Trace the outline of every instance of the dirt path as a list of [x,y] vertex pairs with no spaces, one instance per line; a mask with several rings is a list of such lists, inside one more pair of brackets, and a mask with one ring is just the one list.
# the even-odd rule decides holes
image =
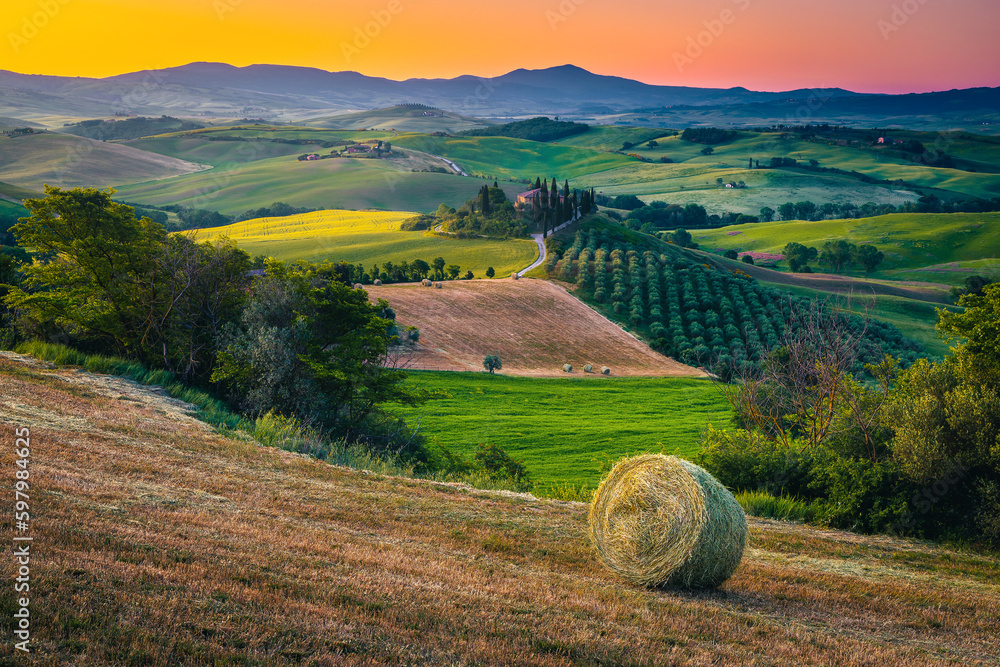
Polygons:
[[[523,276],[528,272],[541,265],[545,262],[547,256],[547,252],[542,234],[531,234],[531,238],[535,241],[539,249],[539,255],[537,260],[527,267],[516,274],[519,276]],[[549,232],[551,234],[560,231],[579,219],[580,215],[578,210],[574,217],[570,220],[560,225]]]

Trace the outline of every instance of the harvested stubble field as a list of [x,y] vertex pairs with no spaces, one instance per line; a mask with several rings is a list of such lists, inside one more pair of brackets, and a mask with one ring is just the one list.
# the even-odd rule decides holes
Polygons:
[[[32,530],[31,595],[33,665],[377,664],[502,665],[987,665],[1000,661],[1000,587],[997,558],[955,552],[915,542],[817,530],[780,522],[751,520],[749,550],[733,577],[715,593],[642,589],[622,582],[602,569],[587,541],[586,505],[361,473],[219,435],[187,414],[184,405],[132,383],[0,357],[0,439],[12,444],[15,425],[31,427]],[[28,664],[12,652],[12,595],[2,597],[0,663]],[[13,471],[13,446],[1,450],[4,470]],[[3,578],[13,581],[12,558],[3,558]],[[11,531],[12,513],[3,512],[3,530]],[[13,497],[11,476],[3,481],[6,498]]]
[[551,282],[531,279],[513,280],[446,281],[442,289],[429,289],[416,284],[365,287],[372,299],[383,298],[389,302],[400,324],[420,328],[419,344],[407,361],[414,370],[438,370],[481,371],[484,357],[495,352],[501,357],[504,374],[546,377],[567,377],[562,365],[568,363],[573,366],[572,376],[583,376],[585,364],[592,364],[597,371],[586,375],[600,378],[600,367],[609,366],[614,376],[656,376],[661,377],[704,376],[701,372],[658,353],[572,296],[563,288]]

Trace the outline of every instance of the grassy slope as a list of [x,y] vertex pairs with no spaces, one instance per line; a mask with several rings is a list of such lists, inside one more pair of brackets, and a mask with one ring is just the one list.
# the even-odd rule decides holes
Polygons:
[[31,198],[35,198],[43,196],[42,192],[37,191],[24,188],[0,181],[0,194],[13,199],[21,200]]
[[481,442],[496,444],[523,461],[534,479],[545,485],[555,483],[585,484],[595,489],[604,465],[628,454],[647,452],[675,453],[689,458],[696,453],[700,431],[710,422],[725,423],[730,414],[727,402],[708,380],[680,378],[602,378],[552,379],[513,377],[483,373],[426,372],[412,372],[410,382],[425,389],[445,389],[451,396],[400,412],[420,421],[421,429],[450,448],[470,456]]
[[0,179],[16,186],[38,190],[45,184],[64,187],[101,187],[163,178],[195,171],[198,167],[192,163],[112,143],[100,142],[64,134],[44,133],[9,139],[0,138]]
[[[710,230],[697,230],[692,234],[704,249],[720,248],[780,253],[786,243],[793,241],[820,248],[826,240],[845,239],[855,244],[870,243],[881,249],[887,258],[875,276],[892,277],[896,271],[911,271],[951,262],[1000,258],[1000,213],[972,214],[898,214],[853,220],[793,221],[739,225]],[[964,280],[965,274],[956,273],[953,281],[947,278],[947,272],[942,271],[940,282],[958,283]]]
[[572,179],[628,164],[634,160],[624,156],[589,149],[503,137],[438,137],[426,135],[403,135],[393,144],[437,155],[441,155],[455,161],[469,173],[482,174],[504,178],[534,178],[540,176]]
[[[210,171],[166,180],[120,187],[119,196],[127,200],[155,204],[175,203],[198,208],[206,208],[232,214],[280,201],[293,205],[317,208],[340,208],[433,211],[443,202],[458,205],[474,196],[482,181],[446,174],[403,171],[391,160],[338,158],[309,162],[300,162],[290,156],[257,160],[246,164],[235,164]],[[517,193],[519,185],[505,184],[510,194]]]
[[[156,393],[99,377],[19,366],[0,360],[1,394],[19,399],[0,404],[0,439],[12,444],[15,424],[31,426],[33,497],[31,592],[32,647],[46,664],[309,664],[652,665],[656,664],[917,666],[984,665],[999,662],[1000,564],[996,558],[954,552],[910,541],[864,537],[751,518],[749,547],[735,576],[716,592],[650,591],[625,584],[602,569],[586,538],[586,506],[473,492],[456,487],[368,475],[220,436]],[[0,632],[12,637],[13,595],[1,597]],[[14,470],[14,449],[3,447],[0,457],[4,470]],[[5,511],[2,526],[10,535],[12,515]],[[10,641],[0,651],[12,665]]]
[[[712,156],[701,156],[702,145],[667,136],[657,138],[658,147],[650,149],[642,143],[629,150],[655,161],[664,156],[674,160],[672,164],[632,164],[582,180],[581,185],[594,186],[610,194],[632,193],[643,195],[646,200],[659,199],[673,203],[698,203],[715,210],[755,213],[763,206],[807,199],[816,202],[890,203],[899,204],[916,199],[916,195],[900,187],[867,185],[850,177],[797,170],[749,170],[748,160],[752,157],[766,165],[772,156],[789,157],[805,162],[815,158],[821,166],[859,172],[881,179],[902,179],[922,186],[950,190],[961,194],[990,198],[1000,193],[1000,179],[997,175],[928,167],[885,154],[883,150],[845,147],[824,143],[780,138],[780,134],[743,132],[738,139],[715,147]],[[1000,147],[982,142],[952,139],[945,144],[947,151],[988,165],[1000,159]],[[588,145],[617,149],[626,137],[640,138],[639,128],[607,128],[602,130],[608,137],[604,143],[593,141],[602,135],[580,134],[581,141],[591,140]],[[745,181],[750,188],[744,190],[720,190],[714,183],[720,177],[727,181]],[[932,148],[936,135],[913,134]]]
[[278,218],[260,218],[217,228],[199,230],[198,239],[211,239],[226,235],[251,254],[272,256],[282,260],[335,261],[362,262],[366,267],[376,263],[408,261],[419,258],[429,262],[440,255],[450,264],[456,264],[483,277],[488,266],[494,266],[498,275],[507,275],[528,265],[537,257],[537,246],[531,240],[454,239],[417,232],[404,232],[399,229],[400,223],[415,214],[403,212],[362,212],[335,210],[324,211]]
[[309,150],[304,146],[266,142],[247,142],[207,141],[195,135],[179,135],[154,137],[122,142],[127,145],[151,152],[180,158],[217,167],[231,166],[268,158],[284,156],[297,156]]
[[[474,128],[486,127],[492,124],[478,119],[452,112],[435,109],[408,109],[401,106],[381,109],[314,118],[305,121],[310,125],[324,127],[352,129],[371,128],[389,128],[403,132],[431,132],[442,131],[451,133]],[[424,111],[443,115],[425,116]]]
[[[592,126],[587,132],[558,140],[559,145],[615,151],[620,150],[625,142],[640,145],[652,139],[656,139],[658,144],[667,131],[648,128],[640,128],[605,126]],[[629,150],[638,152],[635,148]]]

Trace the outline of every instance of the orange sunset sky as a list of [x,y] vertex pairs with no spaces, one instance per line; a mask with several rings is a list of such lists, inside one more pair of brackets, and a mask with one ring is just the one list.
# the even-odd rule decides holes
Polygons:
[[143,69],[170,67],[196,61],[218,61],[240,66],[258,63],[310,66],[333,71],[348,70],[395,79],[415,77],[496,76],[520,67],[533,69],[571,63],[597,73],[621,76],[656,84],[716,87],[742,86],[760,91],[835,86],[866,92],[911,92],[1000,85],[1000,0],[508,0],[488,3],[471,0],[155,0],[5,0],[1,25],[4,43],[0,48],[0,68],[30,74],[101,77]]

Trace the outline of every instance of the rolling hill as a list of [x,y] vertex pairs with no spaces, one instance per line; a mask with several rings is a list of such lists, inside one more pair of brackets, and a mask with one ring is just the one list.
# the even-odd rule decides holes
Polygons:
[[[0,359],[0,396],[0,427],[5,442],[13,442],[15,425],[30,427],[32,480],[39,480],[32,533],[31,586],[32,650],[57,664],[422,664],[543,665],[589,664],[842,665],[989,665],[1000,661],[996,639],[1000,614],[998,559],[889,537],[867,537],[751,518],[748,549],[736,574],[718,591],[647,590],[624,583],[602,568],[587,540],[586,504],[537,500],[531,495],[476,491],[468,487],[366,473],[261,446],[246,436],[226,437],[193,417],[193,407],[131,382],[7,358]],[[3,597],[2,631],[13,633],[14,599]],[[14,448],[4,447],[0,456],[6,470],[14,467]]]
[[0,114],[58,127],[63,120],[105,117],[126,108],[134,114],[151,115],[279,118],[292,121],[324,116],[337,109],[352,111],[417,102],[477,117],[604,112],[613,114],[641,110],[627,117],[638,123],[684,127],[716,121],[726,125],[756,126],[801,119],[799,112],[807,103],[812,122],[845,122],[884,126],[890,123],[948,129],[960,126],[981,131],[983,122],[996,122],[1000,89],[986,88],[913,95],[863,95],[840,89],[806,89],[762,93],[739,87],[722,89],[651,85],[620,77],[599,75],[571,65],[532,70],[522,68],[493,78],[465,75],[449,79],[409,79],[401,82],[352,72],[330,72],[314,68],[259,64],[240,68],[221,63],[198,62],[176,67],[128,73],[101,79],[26,75],[0,70],[0,86],[12,92],[0,101]]
[[[365,286],[372,299],[383,298],[389,302],[402,325],[419,327],[421,333],[419,349],[406,360],[413,369],[482,371],[483,357],[496,352],[503,360],[503,374],[543,377],[564,377],[563,364],[573,365],[572,376],[599,378],[601,366],[609,366],[616,377],[648,376],[657,377],[704,376],[701,372],[661,355],[569,294],[562,287],[546,281],[525,279],[521,280],[482,280],[445,282],[443,289],[429,289],[416,285]],[[594,374],[583,373],[586,363],[595,366]]]
[[63,187],[106,187],[126,183],[157,180],[200,171],[202,166],[188,161],[147,152],[132,147],[62,134],[47,133],[0,139],[0,180],[24,188],[41,191],[44,184]]
[[[173,204],[209,209],[232,214],[282,201],[292,205],[314,208],[342,208],[432,212],[443,202],[458,205],[473,197],[484,182],[447,173],[413,172],[409,162],[385,159],[343,158],[301,162],[290,156],[258,159],[247,163],[223,163],[215,170],[159,181],[118,187],[121,199],[156,205]],[[510,197],[522,189],[521,184],[502,183]],[[444,164],[437,161],[438,168],[445,169]]]
[[348,129],[387,128],[402,132],[432,133],[439,131],[451,133],[474,128],[488,127],[491,123],[472,117],[420,104],[408,104],[379,109],[305,119],[303,123],[311,126]]
[[881,277],[913,276],[915,272],[934,273],[942,283],[957,284],[964,280],[966,272],[957,263],[975,260],[980,261],[1000,258],[1000,213],[911,214],[903,213],[869,218],[819,221],[787,221],[733,226],[710,230],[696,230],[693,235],[704,249],[726,249],[779,253],[788,242],[792,241],[819,248],[827,240],[845,239],[854,244],[875,244],[887,258],[874,275]]
[[493,266],[499,275],[505,275],[529,265],[539,255],[534,241],[519,239],[502,240],[477,238],[461,240],[418,231],[400,231],[400,223],[416,214],[403,212],[323,210],[315,212],[276,218],[260,218],[193,232],[199,240],[210,240],[225,236],[253,255],[271,256],[286,261],[306,260],[314,262],[331,261],[381,265],[388,261],[396,263],[421,259],[430,262],[440,255],[449,263],[461,266],[463,272],[471,270],[478,276],[483,276],[489,266]]

